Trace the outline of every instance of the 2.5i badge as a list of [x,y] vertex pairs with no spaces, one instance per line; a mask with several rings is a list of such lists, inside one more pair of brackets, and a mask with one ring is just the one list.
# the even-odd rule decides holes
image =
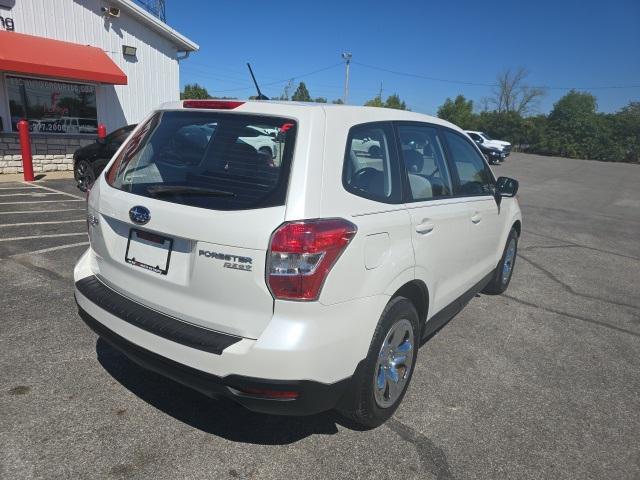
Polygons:
[[252,258],[248,257],[234,255],[221,253],[200,249],[199,252],[199,256],[224,261],[223,268],[227,268],[246,271],[252,271]]

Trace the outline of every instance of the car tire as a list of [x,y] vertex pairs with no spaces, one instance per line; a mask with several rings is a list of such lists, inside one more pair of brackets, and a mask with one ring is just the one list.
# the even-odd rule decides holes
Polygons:
[[516,230],[512,228],[509,234],[501,259],[496,268],[489,284],[483,289],[482,293],[493,295],[498,295],[506,291],[510,283],[512,277],[516,259],[517,258],[518,234]]
[[84,192],[88,191],[91,187],[95,181],[95,172],[91,164],[85,160],[80,160],[75,163],[74,169],[74,177],[77,184],[78,189]]
[[347,395],[347,401],[337,408],[339,412],[360,427],[367,429],[378,427],[392,416],[402,401],[409,385],[415,368],[420,337],[419,318],[413,303],[404,297],[395,297],[387,305],[382,313],[371,342],[367,356],[354,375],[352,389]]

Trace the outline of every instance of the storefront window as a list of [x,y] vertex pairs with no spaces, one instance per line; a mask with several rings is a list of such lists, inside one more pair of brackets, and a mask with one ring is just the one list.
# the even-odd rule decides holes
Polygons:
[[54,133],[97,134],[97,126],[96,93],[95,86],[91,85],[7,76],[8,93],[10,108],[12,130],[17,132],[17,122],[25,118],[29,121],[31,131],[37,133]]

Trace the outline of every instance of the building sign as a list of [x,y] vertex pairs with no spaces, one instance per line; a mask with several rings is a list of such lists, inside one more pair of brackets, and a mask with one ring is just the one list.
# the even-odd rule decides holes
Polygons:
[[15,30],[15,26],[13,18],[0,16],[0,28],[1,28],[8,31],[13,31]]
[[30,122],[30,130],[37,133],[56,133],[97,134],[97,115],[95,86],[89,85],[46,80],[7,76],[7,81],[12,130],[17,132],[17,122],[24,118]]

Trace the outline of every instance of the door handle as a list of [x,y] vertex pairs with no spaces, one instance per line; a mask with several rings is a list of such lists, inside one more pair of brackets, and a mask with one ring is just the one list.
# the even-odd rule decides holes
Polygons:
[[416,224],[415,230],[418,234],[425,235],[433,231],[435,227],[436,226],[432,223],[427,221],[425,221],[421,223],[417,225]]
[[477,212],[476,211],[472,217],[471,216],[471,220],[474,224],[478,224],[482,219],[482,216]]

